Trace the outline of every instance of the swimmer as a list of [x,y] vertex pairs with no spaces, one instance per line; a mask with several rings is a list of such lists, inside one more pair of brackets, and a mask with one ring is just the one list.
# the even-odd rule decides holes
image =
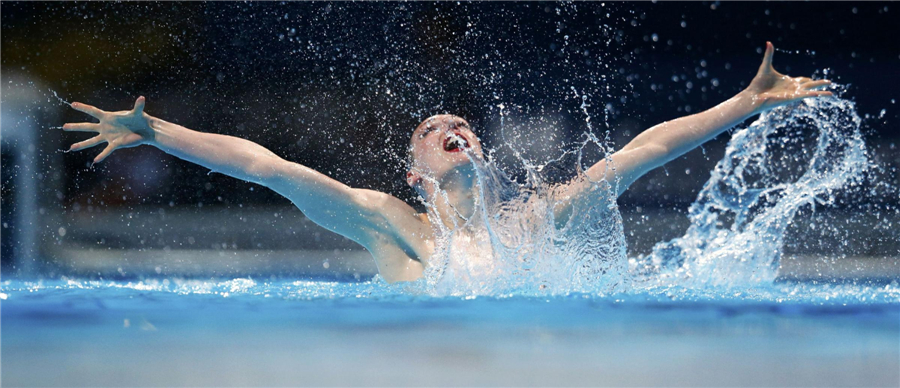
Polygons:
[[[62,128],[67,131],[94,132],[97,136],[71,145],[70,151],[78,151],[107,143],[93,163],[102,162],[115,150],[143,145],[154,146],[174,156],[236,178],[265,186],[287,198],[311,220],[325,228],[355,241],[371,253],[383,278],[389,282],[413,281],[423,276],[441,230],[452,229],[454,222],[461,224],[475,211],[476,184],[473,164],[469,157],[484,158],[481,144],[467,121],[461,117],[446,114],[429,117],[414,129],[409,143],[410,167],[405,180],[437,214],[447,228],[440,228],[405,202],[389,194],[371,190],[350,187],[310,168],[285,160],[260,145],[236,137],[195,131],[144,113],[145,97],[139,97],[131,111],[108,112],[83,103],[73,103],[72,107],[97,119],[99,123],[67,123]],[[767,41],[765,54],[758,72],[747,88],[728,100],[706,111],[658,124],[639,134],[622,149],[586,170],[586,178],[592,181],[618,182],[616,196],[620,195],[641,176],[697,147],[748,118],[774,108],[807,98],[831,96],[831,92],[823,90],[831,81],[781,75],[772,66],[774,46]],[[562,187],[570,201],[591,199],[602,195],[573,180]],[[570,217],[570,206],[555,207],[557,219]],[[438,186],[447,194],[437,201]],[[606,168],[610,160],[615,168]]]

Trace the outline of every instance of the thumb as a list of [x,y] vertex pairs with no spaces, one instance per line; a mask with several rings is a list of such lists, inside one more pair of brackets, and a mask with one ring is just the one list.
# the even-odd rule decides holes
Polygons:
[[772,68],[772,61],[774,53],[774,47],[771,42],[767,41],[766,44],[766,48],[763,60],[759,70],[768,70]]
[[135,103],[133,111],[138,115],[142,115],[145,105],[145,97],[143,96],[139,96],[141,97],[138,97]]

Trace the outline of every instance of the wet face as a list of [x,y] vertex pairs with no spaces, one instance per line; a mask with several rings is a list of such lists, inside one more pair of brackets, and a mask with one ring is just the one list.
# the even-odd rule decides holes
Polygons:
[[410,142],[412,161],[411,169],[408,179],[410,185],[414,186],[422,179],[421,174],[427,174],[439,180],[444,174],[460,166],[470,164],[471,162],[464,151],[469,150],[477,157],[483,157],[481,145],[467,121],[460,117],[452,115],[438,115],[429,118],[422,122],[414,131]]

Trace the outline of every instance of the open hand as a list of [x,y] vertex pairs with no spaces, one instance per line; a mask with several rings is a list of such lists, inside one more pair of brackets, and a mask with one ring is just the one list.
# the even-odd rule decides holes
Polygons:
[[136,101],[133,109],[126,111],[110,112],[104,111],[93,106],[77,102],[70,104],[74,108],[101,121],[97,123],[86,122],[82,123],[68,123],[63,126],[63,130],[81,132],[97,132],[97,135],[87,140],[72,144],[69,151],[78,151],[92,147],[102,143],[107,143],[105,149],[93,159],[95,164],[102,161],[117,149],[133,147],[150,142],[153,138],[153,131],[149,125],[150,116],[146,115],[143,111],[145,104],[145,99],[142,95]]
[[750,94],[758,114],[759,113],[806,98],[815,97],[831,96],[833,92],[821,90],[832,83],[828,80],[813,80],[807,77],[792,77],[778,73],[772,66],[772,60],[774,52],[774,47],[771,42],[767,42],[763,61],[756,75],[746,90]]

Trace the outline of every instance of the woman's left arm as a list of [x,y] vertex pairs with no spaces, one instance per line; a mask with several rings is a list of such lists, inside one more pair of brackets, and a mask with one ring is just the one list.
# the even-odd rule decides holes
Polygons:
[[601,160],[586,171],[587,177],[594,181],[605,179],[611,183],[619,178],[617,196],[622,194],[633,182],[648,172],[682,155],[706,142],[748,118],[771,109],[806,98],[814,97],[831,96],[832,92],[820,90],[831,83],[827,80],[815,80],[805,77],[790,77],[776,72],[772,66],[774,48],[771,42],[767,42],[765,55],[757,74],[747,88],[732,98],[706,111],[659,124],[639,134],[621,150],[611,156],[612,166],[608,165],[608,159]]

